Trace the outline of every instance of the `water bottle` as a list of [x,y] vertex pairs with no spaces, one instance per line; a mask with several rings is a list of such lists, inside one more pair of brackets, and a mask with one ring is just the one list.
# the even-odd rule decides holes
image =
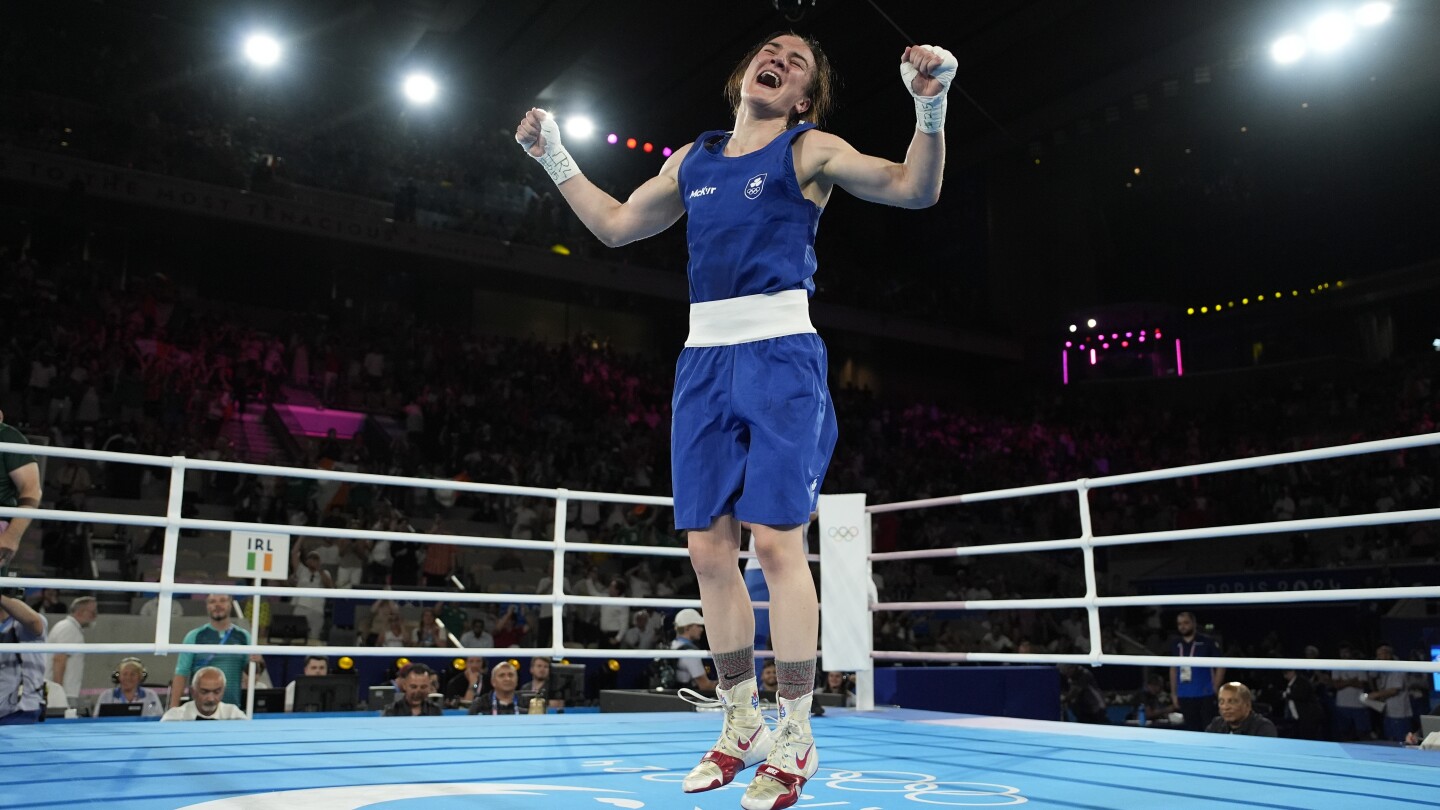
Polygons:
[[1145,705],[1141,703],[1138,709],[1137,718],[1137,724],[1139,727],[1143,727],[1147,726],[1146,711]]

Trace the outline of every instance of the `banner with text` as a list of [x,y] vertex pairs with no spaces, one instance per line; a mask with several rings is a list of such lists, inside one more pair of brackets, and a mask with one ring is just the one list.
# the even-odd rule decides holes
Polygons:
[[286,534],[239,531],[232,531],[228,573],[230,577],[249,579],[288,579],[290,560],[290,536]]

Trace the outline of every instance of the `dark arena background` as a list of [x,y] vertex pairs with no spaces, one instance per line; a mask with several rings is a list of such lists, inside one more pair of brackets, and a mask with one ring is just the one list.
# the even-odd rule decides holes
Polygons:
[[[1440,808],[1440,514],[1436,374],[1440,367],[1440,8],[1429,2],[1038,0],[919,4],[864,0],[736,0],[726,3],[451,0],[53,0],[0,4],[0,396],[9,476],[33,453],[44,493],[37,510],[0,502],[0,521],[33,518],[0,585],[46,618],[47,641],[20,639],[14,609],[0,627],[0,808],[737,807],[750,771],[719,791],[684,795],[679,782],[712,742],[720,716],[676,697],[677,663],[706,653],[671,649],[677,610],[700,607],[698,586],[670,505],[671,393],[688,326],[685,223],[619,249],[600,244],[514,138],[530,107],[552,110],[585,176],[622,201],[700,132],[734,123],[722,87],[747,49],[777,30],[816,37],[841,78],[827,129],[865,153],[900,162],[913,134],[913,105],[895,67],[906,45],[932,43],[954,52],[942,197],[926,210],[889,209],[836,192],[821,217],[810,316],[825,341],[840,436],[808,537],[823,610],[815,731],[822,763],[795,807]],[[234,723],[159,723],[182,653],[201,662],[250,654]],[[1277,738],[1197,731],[1221,706],[1191,686],[1211,673],[1247,687],[1251,715],[1274,723]],[[403,667],[431,667],[433,717],[385,717]],[[11,724],[23,662],[42,655],[51,685],[39,724]],[[498,717],[494,675],[509,660],[519,670],[514,713]],[[751,566],[761,656],[768,644],[763,577]],[[207,644],[186,634],[227,623],[248,633]]]

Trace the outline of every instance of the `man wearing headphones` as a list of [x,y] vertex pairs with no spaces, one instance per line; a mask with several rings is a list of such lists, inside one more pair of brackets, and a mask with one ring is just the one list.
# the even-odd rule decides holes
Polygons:
[[98,706],[110,704],[142,704],[141,717],[159,717],[164,714],[165,708],[158,693],[152,689],[146,689],[142,685],[149,675],[142,662],[137,658],[130,657],[122,660],[110,677],[115,687],[100,694],[96,702],[98,716]]

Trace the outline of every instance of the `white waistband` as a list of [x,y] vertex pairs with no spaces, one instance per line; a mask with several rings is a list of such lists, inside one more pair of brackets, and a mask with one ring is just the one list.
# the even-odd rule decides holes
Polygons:
[[731,345],[769,339],[789,335],[816,332],[808,316],[808,291],[801,289],[769,294],[752,295],[690,304],[690,330],[685,347],[699,347]]

